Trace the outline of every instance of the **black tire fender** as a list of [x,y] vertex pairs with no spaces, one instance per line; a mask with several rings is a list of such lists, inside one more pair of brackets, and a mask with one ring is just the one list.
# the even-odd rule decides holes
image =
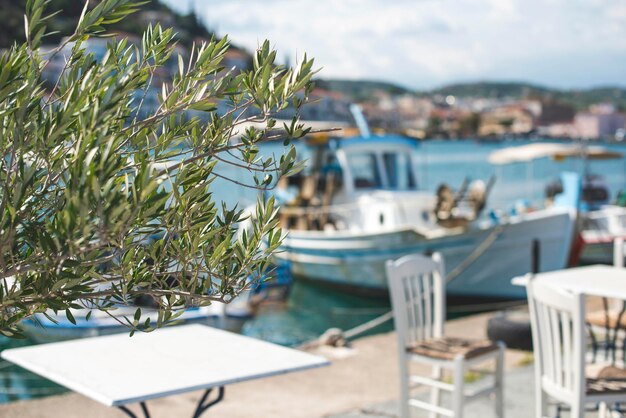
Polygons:
[[493,317],[488,320],[487,329],[487,335],[490,340],[495,342],[500,341],[504,342],[508,348],[517,349],[527,351],[533,351],[532,338],[532,334],[530,321],[522,318],[509,318],[503,315],[499,315]]

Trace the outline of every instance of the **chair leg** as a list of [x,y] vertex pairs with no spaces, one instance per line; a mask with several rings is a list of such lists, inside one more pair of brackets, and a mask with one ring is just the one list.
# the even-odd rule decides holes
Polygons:
[[400,355],[400,404],[399,408],[400,410],[400,418],[409,418],[409,368],[407,359],[405,355]]
[[496,359],[495,382],[496,389],[495,396],[495,410],[497,418],[504,418],[504,366],[505,352],[506,348],[503,344],[499,344],[499,351],[498,355]]
[[[430,402],[432,405],[439,406],[440,404],[440,389],[433,387],[430,394]],[[433,366],[433,370],[432,377],[437,380],[441,380],[442,376],[442,372],[441,367],[437,366]],[[429,412],[429,418],[436,418],[440,415],[434,412]]]
[[454,391],[452,395],[452,402],[453,416],[456,418],[462,418],[463,414],[464,394],[464,380],[465,362],[463,357],[459,356],[454,360],[453,379],[454,387]]
[[585,410],[584,406],[585,405],[580,402],[574,402],[571,407],[571,410],[569,416],[571,418],[584,418],[585,414]]
[[536,402],[535,400],[536,412],[536,418],[546,418],[548,415],[548,409],[547,396],[542,389],[540,384],[537,384],[535,390]]
[[[541,373],[538,362],[538,358],[535,358],[534,370],[535,388],[535,418],[543,418],[547,417],[548,409],[548,401],[547,394],[544,393],[542,386]],[[557,408],[557,414],[558,412],[558,406]]]

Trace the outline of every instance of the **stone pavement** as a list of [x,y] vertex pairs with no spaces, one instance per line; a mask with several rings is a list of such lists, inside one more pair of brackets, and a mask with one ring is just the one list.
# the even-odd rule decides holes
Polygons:
[[[505,378],[505,398],[506,418],[527,418],[532,416],[534,402],[533,365],[507,371]],[[366,406],[359,410],[328,416],[328,418],[398,418],[398,401],[393,401]],[[494,400],[484,397],[466,405],[465,412],[465,418],[486,418],[495,417],[493,402]],[[412,418],[428,417],[428,413],[413,408]],[[426,391],[420,398],[427,400],[428,395]],[[446,406],[447,398],[443,397],[443,405]]]
[[[505,378],[505,418],[529,418],[534,416],[534,370],[532,365],[507,371]],[[324,418],[398,418],[398,405],[397,401],[369,405],[357,410],[327,416]],[[487,418],[496,417],[492,399],[484,397],[466,405],[464,418]],[[414,409],[412,418],[420,418],[429,416],[427,412]],[[597,413],[588,413],[585,417],[597,417]],[[562,418],[569,417],[567,412],[562,412]],[[427,400],[426,392],[422,399]],[[555,408],[551,408],[551,413],[555,412]],[[443,401],[445,406],[446,399],[444,397]]]

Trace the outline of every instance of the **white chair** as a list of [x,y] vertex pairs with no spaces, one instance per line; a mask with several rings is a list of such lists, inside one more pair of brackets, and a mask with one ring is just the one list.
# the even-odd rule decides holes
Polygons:
[[606,416],[606,405],[626,401],[626,380],[614,379],[585,379],[585,358],[586,344],[584,295],[570,293],[543,283],[534,281],[530,277],[527,287],[535,360],[536,417],[546,417],[549,398],[568,405],[571,409],[570,417],[583,417],[585,413],[585,405],[602,403],[601,416]]
[[613,263],[615,267],[624,267],[624,261],[626,257],[626,247],[624,239],[625,238],[619,237],[614,240],[613,244]]
[[[395,325],[398,341],[401,381],[401,393],[400,406],[401,418],[408,418],[410,406],[429,411],[431,417],[443,416],[462,418],[465,402],[494,392],[496,396],[495,406],[497,417],[503,417],[503,377],[505,345],[485,341],[443,337],[445,317],[445,279],[443,263],[440,255],[436,252],[431,258],[421,255],[411,255],[403,257],[396,261],[388,261],[386,265],[387,275],[393,308]],[[482,390],[467,394],[464,386],[464,374],[470,367],[494,358],[496,365],[494,384]],[[432,366],[432,378],[410,374],[409,365],[410,360]],[[418,385],[431,387],[430,402],[411,398],[409,390]],[[452,398],[452,409],[447,409],[440,406],[440,390],[451,392]],[[452,370],[453,384],[442,381],[442,369]]]

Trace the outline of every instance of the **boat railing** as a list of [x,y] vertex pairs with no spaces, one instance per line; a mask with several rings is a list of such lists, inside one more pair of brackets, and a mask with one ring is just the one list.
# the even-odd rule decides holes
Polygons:
[[359,210],[361,205],[357,203],[348,203],[346,204],[342,204],[323,206],[310,206],[306,207],[292,206],[282,206],[280,210],[281,213],[297,216],[297,215],[302,216],[318,214],[322,213],[327,214],[340,213],[344,213],[353,212]]
[[295,206],[282,206],[279,212],[279,218],[281,227],[298,230],[326,230],[330,229],[337,230],[342,230],[349,229],[350,221],[354,222],[361,217],[360,206],[356,203],[343,204],[323,206],[309,206],[305,207]]
[[420,223],[425,221],[423,213],[431,214],[432,210],[424,202],[423,197],[414,199],[390,200],[354,202],[330,205],[290,206],[282,206],[279,212],[279,217],[282,227],[299,230],[346,230],[356,226],[361,228],[366,224],[374,224],[378,227],[397,226],[401,223]]
[[626,229],[626,208],[616,207],[607,207],[600,210],[587,212],[585,216],[584,221],[584,228],[587,229],[597,231],[603,231],[609,234],[623,234]]

